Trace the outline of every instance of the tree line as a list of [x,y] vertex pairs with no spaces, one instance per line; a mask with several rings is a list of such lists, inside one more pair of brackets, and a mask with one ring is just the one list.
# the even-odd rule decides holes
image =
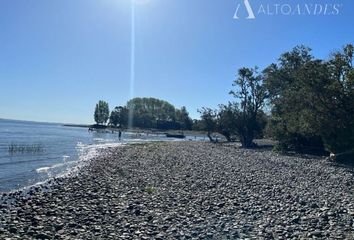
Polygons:
[[236,100],[219,105],[218,109],[205,108],[199,109],[200,120],[192,120],[185,107],[178,109],[168,102],[153,98],[135,98],[127,102],[125,106],[116,106],[110,114],[108,104],[102,100],[97,103],[94,116],[97,123],[102,124],[108,123],[113,126],[127,127],[131,118],[132,126],[141,128],[202,130],[207,132],[210,141],[215,141],[212,136],[216,133],[222,134],[227,141],[239,140],[244,148],[255,147],[254,139],[266,137],[277,141],[276,149],[284,151],[288,150],[337,153],[350,152],[354,150],[354,79],[353,58],[354,48],[352,44],[348,44],[341,49],[330,53],[329,59],[318,59],[313,56],[310,48],[303,46],[297,46],[290,51],[281,54],[277,62],[271,64],[261,71],[257,67],[251,68],[244,67],[238,70],[237,77],[232,84],[233,88],[229,93]]
[[329,60],[317,59],[312,55],[310,47],[298,46],[288,52],[282,53],[277,62],[271,64],[260,72],[258,68],[243,68],[239,69],[237,78],[232,85],[236,88],[229,93],[235,97],[235,101],[220,105],[218,109],[203,108],[199,110],[202,119],[194,122],[194,129],[205,129],[212,142],[211,132],[217,132],[225,136],[228,142],[238,138],[244,147],[251,147],[255,145],[253,139],[265,135],[278,141],[277,149],[282,150],[294,150],[301,151],[305,149],[320,152],[340,153],[354,150],[354,92],[353,45],[348,44],[340,50],[331,52]]
[[125,106],[117,106],[109,113],[109,106],[107,102],[100,100],[96,105],[94,115],[95,122],[99,125],[104,125],[107,123],[112,126],[116,127],[127,128],[131,118],[131,127],[166,130],[168,129],[177,130],[191,130],[193,122],[185,106],[179,109],[166,101],[154,98],[136,98],[129,100]]

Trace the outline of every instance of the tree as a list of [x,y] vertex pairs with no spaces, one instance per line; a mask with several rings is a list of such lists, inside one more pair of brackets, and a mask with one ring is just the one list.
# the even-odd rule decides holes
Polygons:
[[233,140],[232,137],[236,132],[236,127],[235,129],[236,123],[236,117],[237,107],[234,103],[230,103],[227,105],[222,105],[224,104],[219,105],[219,109],[217,113],[217,122],[216,127],[217,131],[225,137],[228,142],[230,142]]
[[118,126],[121,127],[126,127],[128,123],[128,110],[126,107],[118,106],[120,107],[115,107],[115,109],[111,112],[110,119],[110,124],[111,124],[116,127]]
[[203,131],[204,128],[202,120],[197,119],[193,119],[192,130],[195,131]]
[[96,105],[94,115],[94,119],[97,124],[104,124],[108,121],[109,115],[109,107],[107,102],[100,100]]
[[304,66],[310,63],[313,59],[310,48],[303,46],[297,46],[292,51],[284,53],[280,56],[278,64],[272,64],[262,72],[265,79],[265,84],[269,93],[270,104],[272,109],[272,114],[269,127],[275,139],[279,141],[278,147],[283,150],[303,150],[305,147],[309,149],[317,149],[322,152],[323,145],[322,141],[315,129],[310,126],[308,120],[312,112],[307,106],[308,92],[304,91],[302,82],[299,77],[304,74],[303,70]]
[[[235,118],[234,122],[235,124],[234,128],[240,139],[242,146],[246,148],[252,147],[255,145],[253,142],[254,137],[260,134],[260,133],[264,128],[264,124],[260,116],[263,116],[262,108],[267,95],[266,90],[263,84],[262,76],[257,73],[257,68],[253,69],[247,68],[241,68],[238,72],[238,78],[234,82],[233,86],[239,87],[236,91],[230,91],[230,94],[239,100],[239,102],[234,104],[234,109],[232,113]],[[233,109],[230,106],[229,109]]]
[[166,130],[167,129],[172,129],[176,130],[181,129],[190,129],[192,122],[185,107],[180,108],[182,109],[177,109],[171,104],[166,101],[154,98],[134,98],[127,102],[127,108],[133,112],[133,124],[135,127],[148,128],[154,128]]
[[189,114],[185,106],[183,106],[180,110],[178,109],[176,110],[177,120],[179,122],[182,129],[183,130],[191,130],[192,128],[193,121],[192,120],[189,116]]
[[280,148],[300,150],[306,149],[319,152],[326,150],[332,153],[342,152],[354,149],[354,99],[353,76],[353,45],[347,45],[340,51],[333,53],[329,61],[314,59],[311,54],[310,49],[302,46],[294,48],[291,52],[286,53],[281,56],[278,64],[273,64],[264,71],[267,87],[271,97],[270,100],[272,108],[271,128],[275,138],[280,141]]
[[216,111],[209,108],[203,108],[197,111],[201,114],[201,119],[202,129],[206,131],[207,131],[207,135],[209,139],[211,142],[215,142],[212,137],[211,135],[216,129],[216,115],[217,115]]
[[[346,45],[343,49],[332,54],[331,59],[327,62],[323,62],[317,69],[315,63],[305,67],[306,72],[311,75],[307,78],[311,79],[310,84],[305,84],[305,89],[310,93],[316,95],[313,99],[314,105],[314,113],[317,117],[313,125],[318,132],[322,139],[326,150],[334,154],[354,150],[354,93],[352,73],[353,73],[353,45]],[[318,71],[314,72],[314,68],[326,73],[322,79],[318,79]]]

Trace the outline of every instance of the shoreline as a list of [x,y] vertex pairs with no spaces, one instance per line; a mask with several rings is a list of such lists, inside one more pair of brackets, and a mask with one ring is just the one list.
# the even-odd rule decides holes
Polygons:
[[[60,125],[64,127],[81,128],[92,128],[97,131],[98,130],[117,131],[121,130],[123,132],[139,133],[158,134],[165,135],[166,133],[170,133],[175,134],[183,132],[186,135],[192,136],[205,137],[208,133],[203,131],[185,130],[173,130],[165,129],[167,130],[148,128],[131,128],[133,129],[124,128],[122,129],[118,127],[106,126],[105,126],[101,128],[95,128],[94,125],[96,124],[62,124]],[[222,134],[216,133],[214,134],[217,135],[222,138]]]
[[283,156],[264,149],[253,150],[239,149],[233,144],[217,144],[194,142],[152,142],[103,149],[75,176],[55,179],[49,184],[35,189],[27,198],[14,194],[8,198],[13,202],[7,206],[0,204],[0,236],[4,238],[9,237],[49,239],[66,239],[70,238],[89,239],[100,237],[104,239],[171,239],[180,238],[209,239],[278,238],[296,239],[301,238],[334,238],[338,237],[354,238],[354,196],[353,192],[354,180],[353,174],[346,169],[334,166],[322,158],[302,158],[294,156]]

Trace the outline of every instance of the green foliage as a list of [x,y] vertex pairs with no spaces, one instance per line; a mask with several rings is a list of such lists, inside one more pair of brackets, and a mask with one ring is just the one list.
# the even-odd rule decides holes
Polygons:
[[234,103],[233,111],[234,119],[234,127],[237,135],[239,136],[242,146],[247,148],[254,146],[253,139],[257,136],[261,135],[265,126],[265,116],[262,110],[266,96],[267,98],[266,90],[263,83],[262,76],[257,72],[257,68],[253,69],[245,68],[241,68],[238,73],[238,78],[234,82],[233,86],[237,87],[237,91],[232,91],[229,93],[239,100],[239,104]]
[[203,131],[204,129],[204,125],[202,121],[202,120],[195,119],[193,120],[192,129],[194,131]]
[[347,45],[340,51],[333,54],[331,59],[328,62],[324,63],[328,70],[328,75],[325,81],[321,81],[321,86],[317,94],[319,100],[316,105],[315,112],[318,115],[316,127],[324,142],[324,144],[327,150],[333,153],[343,152],[354,149],[354,92],[352,75],[353,69],[353,45]]
[[126,107],[118,106],[120,107],[115,107],[110,116],[109,121],[110,124],[116,127],[126,127],[128,124],[128,119],[129,111]]
[[107,102],[100,100],[96,105],[94,115],[94,119],[97,124],[104,124],[108,121],[109,117],[109,107]]
[[[276,139],[279,140],[279,147],[285,150],[293,149],[294,150],[300,150],[306,147],[312,149],[318,148],[319,151],[323,151],[323,143],[317,139],[320,137],[308,120],[314,116],[310,106],[313,106],[313,102],[310,101],[309,92],[303,88],[308,80],[304,71],[304,67],[311,63],[314,60],[310,49],[303,46],[295,47],[291,52],[282,54],[278,64],[273,64],[264,70],[265,80],[270,96],[270,102],[272,106],[272,117],[270,123],[270,127]],[[321,69],[318,74],[324,74]],[[314,86],[320,86],[315,84]]]
[[193,122],[191,118],[190,119],[189,114],[185,106],[184,106],[179,110],[180,109],[176,109],[176,118],[177,120],[180,124],[182,129],[185,130],[191,130],[192,128]]
[[145,192],[147,192],[149,194],[154,194],[152,193],[156,192],[156,188],[152,186],[148,186],[145,188]]
[[217,131],[225,137],[228,142],[230,142],[233,140],[232,137],[235,133],[236,129],[235,130],[236,122],[236,114],[237,106],[235,106],[235,104],[230,103],[227,105],[219,105],[219,109],[217,113],[217,122],[216,127]]
[[247,148],[255,145],[253,142],[254,137],[261,137],[266,124],[266,117],[262,110],[266,96],[266,92],[263,83],[261,75],[257,74],[257,69],[241,68],[239,71],[239,77],[234,82],[233,86],[237,86],[237,90],[229,92],[239,101],[226,105],[220,104],[218,110],[213,110],[209,108],[200,109],[202,129],[207,131],[210,141],[213,141],[211,133],[215,131],[223,135],[227,141],[233,141],[235,135],[240,139],[242,146]]
[[207,135],[210,141],[213,142],[214,142],[211,135],[215,130],[216,132],[217,121],[216,116],[217,118],[217,111],[214,110],[209,108],[203,108],[197,111],[201,114],[201,126],[203,130],[207,131]]
[[172,104],[162,100],[153,98],[134,98],[127,102],[126,106],[115,107],[109,116],[109,110],[108,103],[100,100],[96,105],[94,116],[94,118],[97,124],[105,124],[109,118],[109,124],[118,127],[127,127],[129,118],[132,117],[133,127],[146,128],[153,128],[163,130],[171,129],[176,130],[191,130],[193,126],[193,122],[185,106],[180,109],[176,109]]
[[301,46],[294,48],[291,52],[285,53],[281,56],[277,64],[273,64],[264,70],[265,82],[270,95],[270,102],[272,109],[272,115],[270,128],[273,135],[279,142],[281,148],[298,150],[307,148],[311,151],[322,151],[325,149],[333,153],[341,152],[354,149],[354,99],[353,76],[353,45],[346,45],[342,51],[333,53],[330,61],[325,61],[318,59],[314,59],[309,48]]
[[145,128],[168,129],[191,129],[192,121],[185,107],[180,108],[182,109],[177,109],[171,104],[163,100],[152,98],[135,98],[127,102],[127,108],[133,112],[133,125],[137,127]]

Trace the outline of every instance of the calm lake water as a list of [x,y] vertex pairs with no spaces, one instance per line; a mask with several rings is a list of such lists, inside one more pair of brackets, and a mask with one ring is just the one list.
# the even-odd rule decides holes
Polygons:
[[125,143],[160,140],[172,141],[177,139],[168,139],[164,135],[142,134],[123,132],[122,141],[119,141],[117,133],[104,132],[100,133],[96,132],[88,132],[88,128],[70,127],[66,127],[59,124],[55,124],[7,120],[0,119],[0,192],[5,192],[33,185],[48,180],[49,178],[62,176],[78,169],[79,165],[92,158],[97,154],[97,149],[112,146],[118,146]]

